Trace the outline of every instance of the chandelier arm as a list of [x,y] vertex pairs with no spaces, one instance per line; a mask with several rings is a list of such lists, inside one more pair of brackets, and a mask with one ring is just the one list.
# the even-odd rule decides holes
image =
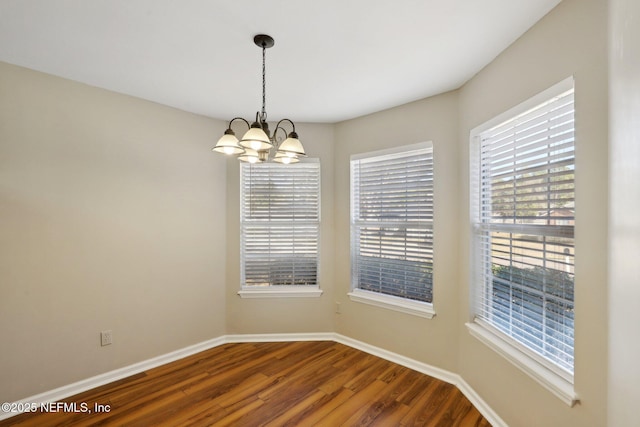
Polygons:
[[276,128],[283,128],[279,125],[283,122],[285,122],[285,121],[290,123],[293,129],[293,132],[295,132],[295,124],[289,119],[285,118],[283,119],[282,119],[277,123]]
[[[276,127],[273,134],[273,138],[274,146],[276,149],[277,151],[278,147],[283,140],[287,138],[288,135],[286,131],[283,127],[279,126],[276,126]],[[281,141],[277,141],[277,134],[278,130],[281,130],[284,134],[284,139]],[[278,146],[275,145],[277,142]]]
[[228,128],[231,129],[231,126],[233,122],[237,120],[241,120],[244,121],[248,128],[250,128],[250,126],[249,122],[245,119],[241,117],[236,117],[229,121],[229,123]]

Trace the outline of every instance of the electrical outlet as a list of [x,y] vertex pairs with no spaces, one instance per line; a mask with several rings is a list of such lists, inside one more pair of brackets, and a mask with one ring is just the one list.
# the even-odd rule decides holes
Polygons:
[[337,314],[341,314],[341,304],[340,302],[336,302],[336,308],[335,313]]
[[111,330],[101,331],[101,346],[104,346],[111,345],[113,341],[112,340],[112,332]]

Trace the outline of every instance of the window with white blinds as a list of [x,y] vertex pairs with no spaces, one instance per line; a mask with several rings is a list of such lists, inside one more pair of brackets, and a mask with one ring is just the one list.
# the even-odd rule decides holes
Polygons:
[[417,301],[432,303],[433,239],[433,151],[430,143],[423,143],[389,154],[361,156],[351,160],[351,195],[352,281],[353,288]]
[[478,134],[477,167],[474,181],[476,198],[474,202],[475,298],[476,322],[501,334],[516,347],[568,381],[573,381],[574,352],[574,93],[572,83],[569,89],[565,87],[541,104]]
[[290,286],[318,286],[319,235],[320,223],[320,163],[316,161],[285,165],[276,163],[264,163],[258,164],[242,163],[241,170],[241,276],[243,288]]

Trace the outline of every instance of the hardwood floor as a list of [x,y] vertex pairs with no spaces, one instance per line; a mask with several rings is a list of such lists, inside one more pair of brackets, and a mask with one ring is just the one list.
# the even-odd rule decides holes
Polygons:
[[[161,425],[176,426],[357,426],[486,426],[490,425],[456,387],[399,365],[335,342],[308,342],[227,344],[86,392],[65,400],[76,403],[76,412],[64,412],[63,404],[58,404],[58,413],[26,413],[0,422],[0,426],[83,426],[106,425],[149,426]],[[95,408],[106,410],[99,414]],[[93,411],[81,413],[85,409]]]

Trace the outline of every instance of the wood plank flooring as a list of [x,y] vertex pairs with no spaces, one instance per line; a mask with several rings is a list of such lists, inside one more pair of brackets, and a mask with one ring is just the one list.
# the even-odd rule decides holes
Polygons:
[[[0,422],[0,426],[93,426],[97,425],[138,426],[318,426],[421,426],[440,427],[491,426],[456,387],[407,368],[341,344],[329,341],[309,342],[227,344],[83,393],[64,400],[76,404],[77,412],[26,413]],[[109,408],[109,412],[96,412],[96,404]],[[83,408],[93,412],[82,413]]]

